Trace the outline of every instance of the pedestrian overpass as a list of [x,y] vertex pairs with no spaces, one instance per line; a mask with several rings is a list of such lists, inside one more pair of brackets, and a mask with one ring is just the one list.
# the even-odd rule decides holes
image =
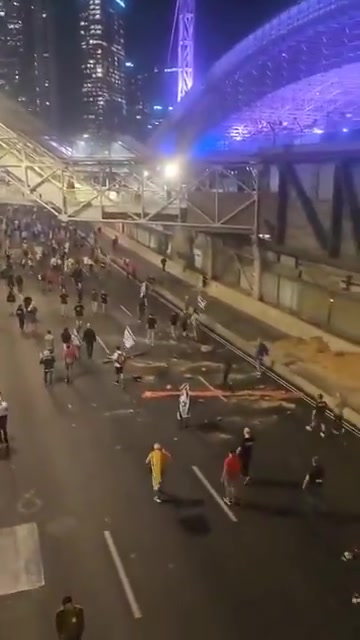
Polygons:
[[[72,220],[96,222],[109,221],[132,223],[176,225],[180,223],[191,227],[231,229],[244,233],[250,233],[253,228],[253,213],[256,197],[253,175],[244,164],[242,170],[241,189],[224,190],[219,188],[221,180],[213,175],[214,167],[201,167],[196,175],[188,167],[187,175],[180,173],[174,163],[165,164],[151,154],[150,150],[138,144],[132,144],[126,136],[116,157],[74,157],[69,150],[59,145],[48,135],[45,126],[17,103],[5,96],[0,95],[0,183],[17,188],[25,200],[36,201],[64,221]],[[227,177],[222,173],[223,179],[229,180],[230,173]]]

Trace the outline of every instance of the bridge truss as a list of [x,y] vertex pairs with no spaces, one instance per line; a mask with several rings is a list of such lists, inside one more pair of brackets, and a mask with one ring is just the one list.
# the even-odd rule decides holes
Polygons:
[[[0,177],[3,183],[18,188],[24,199],[35,201],[63,220],[122,222],[133,224],[174,226],[180,225],[205,229],[232,229],[239,233],[252,233],[258,199],[257,178],[257,169],[244,160],[228,167],[221,165],[195,166],[179,166],[137,157],[130,159],[103,159],[93,158],[73,159],[58,156],[43,143],[39,143],[0,124]],[[2,193],[0,198],[5,202],[6,195]]]

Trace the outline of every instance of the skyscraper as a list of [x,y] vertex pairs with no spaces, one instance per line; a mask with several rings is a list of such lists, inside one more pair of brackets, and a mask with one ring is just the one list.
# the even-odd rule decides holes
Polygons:
[[80,36],[82,55],[81,65],[82,75],[82,94],[83,126],[85,131],[110,132],[118,130],[123,123],[126,110],[125,94],[123,13],[125,6],[123,0],[80,0]]
[[52,124],[56,123],[57,93],[56,55],[53,46],[55,41],[53,16],[49,9],[52,4],[49,0],[0,0],[0,90],[8,93],[30,110],[35,112]]
[[30,13],[26,16],[26,21],[25,28],[29,30],[30,47],[32,55],[32,64],[31,75],[32,87],[31,91],[34,110],[40,114],[52,125],[56,127],[58,119],[57,115],[58,103],[58,80],[57,59],[55,45],[56,37],[54,19],[54,14],[52,10],[53,4],[50,0],[32,0],[27,4],[31,9]]
[[26,63],[25,65],[26,55],[25,12],[25,5],[24,0],[13,0],[13,3],[8,0],[0,0],[0,90],[9,92],[22,102],[26,102]]

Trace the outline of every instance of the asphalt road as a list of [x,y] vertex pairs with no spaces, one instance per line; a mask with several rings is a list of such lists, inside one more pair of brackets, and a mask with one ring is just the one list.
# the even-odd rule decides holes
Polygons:
[[[159,300],[151,298],[151,309],[160,322],[156,346],[149,350],[144,340],[144,328],[135,320],[139,287],[116,270],[105,276],[110,297],[109,315],[91,318],[89,302],[86,311],[104,345],[111,350],[119,343],[126,323],[137,337],[136,352],[141,354],[129,363],[125,391],[112,384],[112,366],[104,364],[105,349],[98,343],[92,363],[83,358],[77,366],[73,383],[66,387],[60,362],[60,333],[63,326],[56,294],[41,295],[37,282],[28,280],[25,289],[34,296],[40,311],[39,336],[21,336],[3,301],[0,308],[0,385],[10,408],[11,457],[0,461],[0,559],[1,571],[0,626],[7,640],[47,640],[54,636],[54,613],[63,595],[70,593],[85,607],[87,640],[151,639],[166,637],[175,640],[206,638],[210,640],[268,637],[280,640],[320,637],[337,640],[359,637],[359,609],[351,604],[351,594],[360,587],[360,573],[356,564],[340,562],[341,553],[359,542],[360,527],[360,441],[350,433],[321,441],[318,434],[304,432],[312,410],[305,401],[290,394],[265,375],[258,381],[250,365],[234,354],[233,389],[243,395],[193,399],[191,429],[180,433],[176,421],[177,398],[168,397],[145,399],[143,393],[176,390],[187,379],[193,391],[210,391],[220,383],[224,346],[203,334],[200,345],[186,338],[172,344],[168,330],[169,309]],[[221,496],[220,477],[223,459],[228,449],[238,443],[244,426],[252,426],[257,437],[252,484],[242,490],[241,505],[228,513],[211,493]],[[320,455],[326,467],[325,514],[314,517],[305,516],[299,488],[313,454]],[[169,501],[160,505],[154,503],[145,458],[155,441],[159,441],[172,453],[173,461],[168,480]],[[39,550],[32,548],[15,572],[5,561],[11,555],[4,530],[35,522],[39,538]],[[58,361],[55,384],[50,390],[43,387],[39,356],[45,331],[50,327],[57,337]],[[20,573],[42,583],[40,561],[44,573],[43,586],[6,595],[7,585],[20,584]],[[108,547],[109,539],[121,564],[121,577]],[[26,552],[12,543],[12,553],[17,557]],[[142,382],[134,382],[132,375],[142,375]],[[135,598],[131,608],[127,594]],[[4,284],[0,296],[5,299]]]

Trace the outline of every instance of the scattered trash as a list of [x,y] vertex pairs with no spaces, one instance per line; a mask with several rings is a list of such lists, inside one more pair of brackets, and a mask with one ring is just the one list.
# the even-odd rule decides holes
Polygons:
[[171,390],[172,389],[172,385],[168,384],[167,386],[166,384],[166,390]]
[[354,593],[352,597],[352,604],[359,605],[360,603],[360,594],[356,593]]
[[346,551],[342,554],[341,559],[345,562],[356,560],[359,555],[359,553],[360,553],[358,549],[354,549],[352,550]]
[[200,347],[200,351],[204,353],[209,352],[213,350],[213,346],[207,345],[203,345]]

